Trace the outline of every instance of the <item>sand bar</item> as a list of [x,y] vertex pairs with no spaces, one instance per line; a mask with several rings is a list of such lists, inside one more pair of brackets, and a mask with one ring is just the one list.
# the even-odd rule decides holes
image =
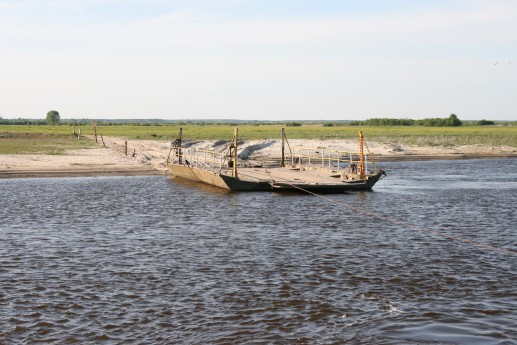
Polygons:
[[[0,155],[0,178],[49,177],[98,176],[129,176],[152,175],[167,175],[166,160],[170,151],[171,143],[162,141],[128,140],[128,155],[125,154],[125,138],[105,138],[106,148],[99,144],[98,148],[70,151],[63,155]],[[421,160],[517,157],[517,149],[510,147],[492,147],[480,145],[474,145],[450,147],[422,147],[403,145],[386,144],[370,142],[369,149],[374,155],[376,162]],[[256,140],[240,143],[239,151],[242,158],[254,161],[274,161],[279,159],[281,155],[281,142],[277,140]],[[294,151],[296,147],[312,148],[325,147],[337,150],[357,152],[357,142],[352,140],[290,140],[289,144]],[[200,141],[192,142],[186,141],[185,145],[193,147],[225,152],[227,148],[227,141]]]

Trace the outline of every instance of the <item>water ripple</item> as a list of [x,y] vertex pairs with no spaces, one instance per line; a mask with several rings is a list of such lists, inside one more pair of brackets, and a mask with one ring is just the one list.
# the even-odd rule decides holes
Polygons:
[[[491,344],[517,344],[516,258],[434,236],[428,229],[504,248],[517,248],[514,208],[517,196],[516,173],[504,174],[505,184],[487,185],[487,177],[473,174],[474,164],[489,172],[483,165],[500,166],[503,171],[517,171],[515,160],[482,161],[389,163],[390,176],[373,192],[326,196],[337,202],[332,204],[313,196],[260,193],[231,193],[155,177],[0,180],[0,195],[11,205],[0,209],[0,343],[167,343],[342,344],[414,344],[418,343]],[[373,212],[391,221],[373,218],[363,211]]]

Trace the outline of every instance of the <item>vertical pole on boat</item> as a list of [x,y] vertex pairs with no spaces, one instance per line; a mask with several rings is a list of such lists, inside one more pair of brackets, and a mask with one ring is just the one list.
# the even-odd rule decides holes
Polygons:
[[178,152],[177,150],[178,156],[178,160],[179,164],[182,164],[182,149],[181,151],[182,143],[182,128],[180,128],[179,133],[179,137],[177,142]]
[[285,167],[285,130],[283,127],[281,130],[282,139],[281,154],[281,162],[280,167]]
[[359,176],[362,180],[364,178],[365,172],[364,153],[363,147],[364,143],[362,132],[363,131],[359,131],[359,146],[360,151],[359,153],[360,157]]
[[238,133],[238,129],[236,126],[234,129],[233,148],[234,146],[233,155],[233,164],[232,175],[234,178],[238,178],[237,169],[237,151]]

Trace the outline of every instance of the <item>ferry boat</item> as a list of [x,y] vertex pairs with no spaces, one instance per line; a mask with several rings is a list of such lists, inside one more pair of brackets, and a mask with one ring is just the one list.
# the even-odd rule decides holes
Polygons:
[[179,136],[173,143],[167,159],[167,165],[172,177],[200,182],[232,191],[295,191],[315,193],[340,193],[348,191],[369,190],[381,179],[387,174],[383,171],[377,168],[373,160],[372,154],[364,152],[365,141],[361,131],[359,131],[359,153],[353,153],[323,148],[298,148],[294,154],[289,145],[290,157],[286,163],[285,152],[285,144],[288,140],[282,127],[282,153],[280,163],[276,166],[246,166],[238,156],[238,128],[235,128],[233,138],[228,147],[226,153],[194,148],[183,147],[183,134],[181,128]]

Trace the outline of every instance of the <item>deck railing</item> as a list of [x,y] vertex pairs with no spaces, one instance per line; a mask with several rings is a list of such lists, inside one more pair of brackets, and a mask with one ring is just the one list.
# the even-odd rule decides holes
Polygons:
[[170,155],[169,162],[173,164],[177,164],[181,163],[187,165],[214,172],[220,172],[223,168],[225,161],[225,154],[209,150],[191,148],[187,148],[173,147]]
[[[330,170],[338,170],[348,169],[354,163],[357,167],[360,163],[360,154],[346,151],[335,150],[326,148],[309,148],[297,147],[295,150],[296,154],[293,155],[291,160],[293,165],[312,166],[321,166],[321,168],[326,168]],[[374,160],[368,158],[369,154],[364,154],[365,170],[368,171],[368,164]]]
[[[338,171],[348,169],[353,165],[358,168],[360,161],[360,154],[346,151],[334,150],[326,148],[309,148],[299,147],[294,149],[291,158],[291,164],[294,166],[319,167],[334,171]],[[226,154],[209,150],[190,148],[185,148],[173,147],[169,156],[169,163],[176,164],[180,163],[191,166],[214,172],[218,172],[230,168],[225,164],[227,161]],[[366,153],[364,156],[365,170],[368,171],[368,165],[374,162]]]

